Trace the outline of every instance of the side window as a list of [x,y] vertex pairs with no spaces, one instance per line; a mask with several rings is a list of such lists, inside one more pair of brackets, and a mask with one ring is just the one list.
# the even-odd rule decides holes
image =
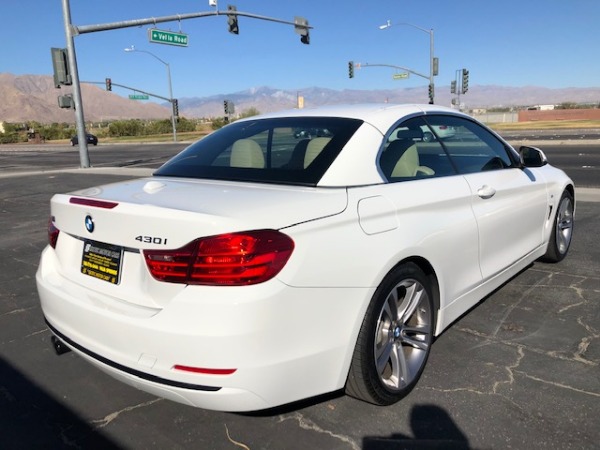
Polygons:
[[426,120],[433,134],[435,139],[440,139],[450,158],[459,173],[464,174],[492,170],[499,170],[514,167],[514,163],[510,156],[509,151],[499,139],[480,125],[467,119],[448,116],[426,116]]
[[452,175],[457,174],[442,146],[425,121],[420,116],[403,122],[393,128],[389,133],[379,160],[379,167],[387,180],[393,182]]

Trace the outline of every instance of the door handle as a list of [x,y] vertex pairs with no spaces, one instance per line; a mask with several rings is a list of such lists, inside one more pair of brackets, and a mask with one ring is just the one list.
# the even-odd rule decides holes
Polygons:
[[488,185],[484,185],[477,190],[477,194],[480,198],[484,199],[488,199],[494,196],[496,192],[496,190]]

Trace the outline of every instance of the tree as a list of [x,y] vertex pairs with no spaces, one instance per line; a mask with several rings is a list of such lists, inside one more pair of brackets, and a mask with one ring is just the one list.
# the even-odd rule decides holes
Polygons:
[[212,121],[212,128],[213,130],[217,130],[221,128],[227,124],[227,122],[224,117],[217,117],[219,118],[214,118]]
[[259,112],[255,107],[250,107],[250,108],[244,111],[240,114],[240,118],[243,118],[255,116],[260,114],[260,110]]

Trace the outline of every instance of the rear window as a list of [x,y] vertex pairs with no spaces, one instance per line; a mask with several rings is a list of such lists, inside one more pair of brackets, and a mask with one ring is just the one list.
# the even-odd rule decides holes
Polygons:
[[211,134],[190,146],[166,163],[153,174],[157,176],[166,176],[288,184],[316,185],[344,146],[363,122],[355,119],[320,117],[293,117],[288,118],[260,119],[233,123]]

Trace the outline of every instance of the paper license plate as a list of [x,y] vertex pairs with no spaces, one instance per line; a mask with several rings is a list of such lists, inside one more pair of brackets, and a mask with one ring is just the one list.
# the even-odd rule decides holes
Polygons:
[[89,240],[85,240],[84,243],[81,267],[81,272],[86,275],[114,284],[118,284],[120,280],[121,266],[123,251],[123,247]]

